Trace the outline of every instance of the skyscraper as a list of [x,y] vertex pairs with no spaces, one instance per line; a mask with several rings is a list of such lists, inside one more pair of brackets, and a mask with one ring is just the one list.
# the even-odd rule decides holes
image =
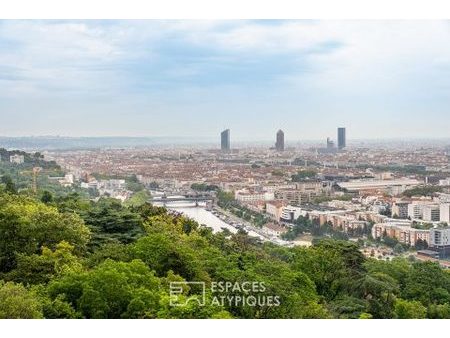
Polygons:
[[277,151],[284,151],[284,132],[282,130],[278,130],[277,134],[276,135],[276,142],[275,147]]
[[341,127],[342,128],[338,128],[338,148],[341,149],[345,148],[346,146],[346,129]]
[[226,152],[230,151],[230,131],[228,128],[221,133],[221,150]]
[[329,138],[327,138],[327,149],[333,149],[334,147],[334,142]]

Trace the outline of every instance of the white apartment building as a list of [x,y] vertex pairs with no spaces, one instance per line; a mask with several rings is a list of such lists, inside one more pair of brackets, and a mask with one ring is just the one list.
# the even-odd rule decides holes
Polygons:
[[87,182],[82,182],[81,184],[81,188],[88,189],[98,189],[98,181],[94,180],[93,181]]
[[[437,212],[436,208],[432,208],[437,206],[439,205],[435,202],[431,201],[427,200],[429,201],[414,201],[408,205],[408,217],[412,219],[424,219],[424,213],[426,209],[427,211],[428,221],[431,221],[431,212],[435,217]],[[427,208],[431,207],[431,209]],[[439,221],[439,219],[436,220]]]
[[121,190],[126,188],[126,181],[123,179],[112,179],[108,180],[101,180],[100,183],[101,188],[105,189],[106,190]]
[[439,193],[439,201],[442,203],[450,203],[450,194],[443,193]]
[[445,178],[447,179],[439,180],[439,186],[450,186],[450,178]]
[[408,217],[412,219],[422,219],[423,217],[423,209],[424,205],[422,204],[416,203],[412,203],[408,205]]
[[23,164],[24,162],[24,155],[14,154],[16,155],[11,155],[10,158],[10,162],[16,164]]
[[235,192],[235,199],[240,202],[249,203],[263,201],[270,201],[275,199],[274,193],[272,192],[251,192],[247,190],[240,190]]
[[439,222],[440,220],[440,205],[438,204],[432,204],[428,205],[424,205],[423,208],[423,219],[424,221],[435,222]]
[[398,194],[403,192],[406,190],[419,185],[423,183],[419,181],[414,179],[404,178],[399,179],[391,180],[372,180],[374,179],[366,180],[354,180],[347,182],[339,182],[338,185],[342,188],[352,191],[357,192],[367,190],[382,190],[390,192],[393,194]]
[[301,216],[305,216],[307,212],[303,211],[302,210],[301,208],[289,205],[282,209],[281,217],[280,217],[282,221],[292,222],[296,220]]
[[441,203],[440,206],[440,221],[448,223],[450,226],[450,203]]
[[430,246],[435,247],[439,247],[450,246],[450,228],[434,228],[430,230]]

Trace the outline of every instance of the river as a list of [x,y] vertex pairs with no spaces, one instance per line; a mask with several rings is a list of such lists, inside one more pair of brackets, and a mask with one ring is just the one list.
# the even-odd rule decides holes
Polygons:
[[220,232],[224,229],[228,229],[231,233],[237,233],[238,230],[234,227],[228,224],[209,211],[201,207],[169,207],[168,208],[175,211],[182,213],[185,215],[201,224],[205,225],[213,230],[214,233]]
[[[179,202],[169,202],[164,205],[170,210],[173,210],[182,213],[192,219],[198,222],[199,224],[204,225],[212,229],[214,233],[220,232],[224,229],[228,229],[232,233],[237,233],[238,229],[222,220],[211,212],[205,209],[207,203],[201,202],[196,208],[192,202],[187,202],[181,201]],[[251,230],[246,232],[251,236],[256,237],[263,240],[266,238]],[[160,206],[164,204],[158,200],[160,198],[154,198],[152,202],[155,206]],[[173,197],[181,197],[179,196],[170,196]]]

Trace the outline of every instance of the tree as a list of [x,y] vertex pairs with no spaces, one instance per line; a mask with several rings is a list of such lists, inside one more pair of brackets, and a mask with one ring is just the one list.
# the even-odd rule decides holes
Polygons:
[[151,196],[147,190],[142,190],[133,194],[129,199],[124,202],[124,205],[128,207],[133,206],[139,206],[144,204],[148,202],[151,197]]
[[[49,285],[48,292],[50,299],[55,299],[61,294],[70,304],[86,318],[119,318],[123,316],[127,318],[145,318],[154,317],[158,308],[160,281],[143,262],[137,260],[127,263],[107,260],[93,270],[83,273],[70,273],[57,280],[52,281]],[[128,312],[130,304],[142,302],[143,306],[138,310],[133,311],[133,315]]]
[[0,271],[7,272],[14,268],[16,264],[16,255],[21,253],[27,255],[39,253],[42,247],[45,246],[51,249],[55,249],[59,242],[65,241],[74,246],[74,252],[79,255],[84,251],[90,238],[90,232],[80,217],[75,214],[60,213],[57,209],[23,196],[10,196],[0,196]]
[[194,183],[191,185],[191,189],[197,191],[201,191],[205,192],[216,191],[219,189],[218,186],[214,185],[210,185],[203,183]]
[[42,307],[38,299],[34,293],[26,289],[23,285],[10,282],[6,283],[0,280],[0,319],[36,319],[43,318]]
[[315,246],[309,249],[299,247],[293,248],[294,255],[292,266],[295,271],[304,271],[315,284],[318,294],[325,297],[325,299],[330,300],[334,299],[336,297],[343,287],[344,281],[347,277],[347,274],[344,262],[341,255],[335,251],[328,250],[322,247]]
[[[34,197],[0,193],[0,282],[0,317],[15,318],[323,318],[450,318],[450,275],[437,264],[429,262],[413,262],[399,257],[387,262],[363,257],[359,243],[332,239],[337,237],[330,224],[321,225],[304,216],[297,219],[291,233],[295,235],[305,231],[317,231],[325,234],[326,239],[315,239],[312,247],[284,247],[262,242],[243,231],[234,234],[225,231],[215,234],[189,218],[146,203],[128,207],[115,200],[101,199],[97,202],[86,200],[80,195],[57,197],[48,205]],[[255,282],[264,284],[265,290],[261,292],[228,290],[218,296],[279,297],[279,306],[218,304],[211,303],[215,295],[208,287],[212,281],[224,281],[232,283]],[[170,306],[170,283],[174,281],[200,281],[206,283],[206,306],[201,306],[193,300],[185,307]],[[202,299],[202,288],[194,286],[182,291],[181,300]],[[251,212],[235,204],[228,193],[230,209],[237,210],[254,222],[262,221]],[[90,236],[89,227],[94,234],[94,242],[88,246]]]
[[224,190],[219,190],[217,194],[218,202],[219,206],[223,207],[227,207],[235,201],[234,196],[232,193],[223,191]]
[[394,246],[393,251],[397,254],[399,254],[404,252],[404,248],[402,244],[400,243],[398,243]]
[[350,284],[351,288],[349,291],[358,298],[366,300],[368,305],[368,312],[375,318],[391,318],[395,299],[395,297],[399,292],[399,287],[397,281],[392,277],[382,273],[369,273],[367,274],[363,274],[361,278]]
[[142,191],[145,189],[144,185],[141,183],[139,181],[136,175],[132,175],[126,179],[126,183],[127,189],[135,193]]
[[150,234],[140,239],[132,246],[131,251],[132,256],[141,260],[154,270],[158,276],[164,276],[170,270],[189,280],[196,280],[200,273],[200,262],[195,259],[195,252],[183,241],[174,234],[163,232],[159,232]]
[[7,193],[16,194],[17,194],[17,189],[11,177],[7,175],[3,175],[0,182],[4,185],[4,188]]
[[347,319],[357,319],[362,317],[366,312],[368,308],[367,301],[351,296],[343,295],[329,303],[329,306],[334,318]]
[[446,303],[447,304],[431,304],[428,308],[428,318],[433,319],[450,319],[450,304]]
[[296,174],[291,176],[292,181],[295,182],[300,182],[306,179],[309,179],[315,177],[317,174],[317,172],[313,170],[302,170],[304,171],[300,171]]
[[441,304],[450,302],[450,274],[443,271],[437,263],[431,262],[417,262],[412,264],[412,266],[405,280],[405,285],[402,294],[402,299],[413,300],[417,300],[426,306],[434,303]]
[[54,277],[58,275],[72,271],[73,272],[79,272],[83,269],[79,258],[72,254],[75,247],[64,241],[57,245],[54,251],[44,246],[40,255],[36,254],[28,255],[22,253],[17,255],[17,267],[6,275],[6,279],[26,284],[36,284],[47,283]]
[[421,319],[426,318],[427,311],[426,307],[421,304],[420,302],[416,301],[411,301],[400,299],[395,300],[394,317],[398,319]]
[[398,282],[400,289],[404,288],[406,278],[407,278],[410,272],[411,266],[410,262],[402,258],[395,258],[389,262],[381,260],[371,259],[367,261],[364,265],[368,272],[372,274],[376,273],[380,273],[391,276],[393,278]]
[[423,250],[428,248],[428,244],[426,240],[423,240],[419,238],[416,242],[415,245],[415,249],[418,250]]
[[144,234],[143,221],[140,215],[125,207],[117,200],[109,198],[102,198],[97,203],[93,204],[89,210],[83,215],[84,220],[86,224],[92,230],[92,240],[90,244],[91,247],[95,247],[107,243],[116,242],[125,243],[129,243],[133,242]]
[[54,198],[52,194],[48,191],[46,190],[42,193],[41,200],[42,202],[46,204],[53,202]]

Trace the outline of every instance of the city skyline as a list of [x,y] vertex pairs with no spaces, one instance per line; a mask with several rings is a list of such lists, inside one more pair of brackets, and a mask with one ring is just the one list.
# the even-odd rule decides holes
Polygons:
[[284,131],[290,140],[321,140],[329,136],[337,125],[345,125],[352,130],[352,139],[431,138],[448,138],[450,74],[450,25],[448,21],[307,21],[303,20],[157,21],[47,21],[12,20],[0,22],[0,108],[2,120],[0,136],[59,135],[76,137],[80,136],[201,137],[212,139],[225,124],[233,131],[233,141],[270,140],[274,123]]

